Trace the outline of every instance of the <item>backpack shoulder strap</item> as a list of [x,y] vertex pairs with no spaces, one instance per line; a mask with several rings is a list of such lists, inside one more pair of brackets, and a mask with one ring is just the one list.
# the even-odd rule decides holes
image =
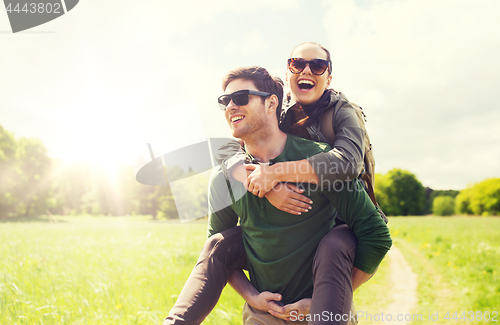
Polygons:
[[332,124],[333,118],[334,109],[333,107],[324,111],[320,119],[319,128],[318,132],[319,132],[324,136],[327,141],[330,145],[331,143],[332,147],[335,140],[335,135],[333,127],[333,122]]
[[[335,140],[335,132],[333,126],[333,116],[335,112],[336,104],[332,105],[324,111],[321,117],[318,125],[319,129],[318,132],[320,132],[332,147]],[[341,99],[341,94],[332,88],[331,90],[333,93],[331,100],[335,100],[336,102]]]

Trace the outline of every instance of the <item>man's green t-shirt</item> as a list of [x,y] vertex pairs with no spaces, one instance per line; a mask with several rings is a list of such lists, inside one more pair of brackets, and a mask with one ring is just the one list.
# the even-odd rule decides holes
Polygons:
[[[301,215],[293,215],[277,209],[265,198],[260,198],[245,190],[241,183],[228,181],[222,168],[218,166],[211,174],[209,186],[209,213],[208,236],[212,235],[237,225],[239,220],[248,259],[248,269],[251,282],[259,292],[266,291],[282,294],[282,302],[288,304],[312,296],[313,287],[312,270],[313,259],[319,242],[335,225],[335,214],[337,209],[358,239],[355,266],[368,273],[373,273],[382,260],[392,243],[387,226],[357,179],[349,182],[333,184],[327,189],[320,189],[317,185],[305,183],[299,184],[305,190],[303,194],[313,200],[312,210]],[[301,160],[319,153],[331,150],[328,144],[320,143],[288,135],[284,150],[278,157],[270,160],[270,164],[281,162]],[[227,190],[230,183],[231,191]]]

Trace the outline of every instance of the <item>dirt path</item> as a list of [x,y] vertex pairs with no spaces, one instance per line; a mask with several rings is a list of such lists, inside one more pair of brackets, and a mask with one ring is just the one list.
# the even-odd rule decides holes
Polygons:
[[412,311],[417,305],[418,301],[416,292],[417,288],[417,275],[412,270],[405,258],[399,249],[393,245],[388,253],[391,275],[391,283],[390,292],[392,296],[392,303],[384,309],[384,315],[391,314],[392,316],[391,324],[405,325],[410,323],[410,321],[397,321],[397,315],[402,319],[408,314],[411,315]]
[[[363,316],[363,306],[358,311],[358,315],[362,315],[358,319],[360,325],[375,325],[388,324],[407,325],[411,323],[411,318],[418,302],[417,295],[417,276],[413,271],[402,253],[394,243],[387,255],[384,262],[388,264],[389,279],[377,289],[384,292],[376,292],[380,297],[381,307],[368,311]],[[406,321],[405,316],[408,318]]]

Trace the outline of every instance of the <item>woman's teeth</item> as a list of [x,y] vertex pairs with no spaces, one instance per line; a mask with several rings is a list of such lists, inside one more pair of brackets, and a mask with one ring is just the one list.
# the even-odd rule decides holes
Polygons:
[[312,81],[308,80],[299,80],[298,83],[298,87],[301,89],[310,89],[314,87],[314,83]]

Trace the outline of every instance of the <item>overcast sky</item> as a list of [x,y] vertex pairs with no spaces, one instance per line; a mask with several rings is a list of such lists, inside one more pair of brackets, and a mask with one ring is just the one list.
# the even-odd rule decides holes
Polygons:
[[215,100],[221,93],[221,78],[227,71],[240,66],[259,65],[280,76],[284,76],[287,58],[294,46],[305,41],[316,41],[331,50],[333,58],[333,87],[364,108],[368,116],[367,126],[374,148],[378,172],[384,173],[395,167],[409,170],[417,175],[423,185],[438,189],[460,189],[489,177],[500,177],[500,95],[497,89],[500,84],[500,0],[361,0],[307,1],[303,0],[257,1],[172,1],[82,0],[73,10],[55,20],[24,32],[12,34],[6,12],[0,9],[0,124],[18,137],[38,137],[45,143],[51,156],[67,160],[87,159],[101,162],[109,167],[121,161],[131,163],[138,153],[147,151],[146,142],[151,142],[157,155],[209,137],[229,136],[229,130]]

